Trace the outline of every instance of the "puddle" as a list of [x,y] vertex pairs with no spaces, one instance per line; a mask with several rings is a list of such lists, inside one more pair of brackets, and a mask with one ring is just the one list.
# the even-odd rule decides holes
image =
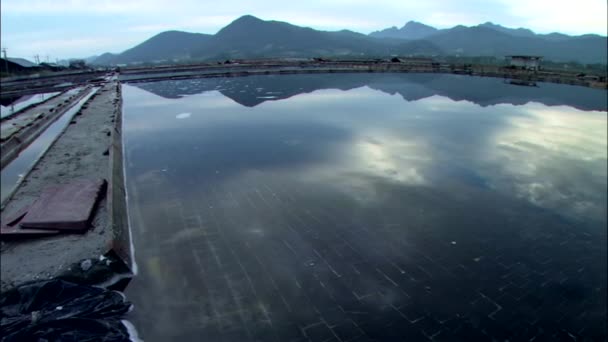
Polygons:
[[61,93],[59,92],[46,92],[48,93],[43,93],[23,96],[15,98],[7,98],[2,100],[2,104],[0,106],[0,117],[4,118],[13,114],[29,106],[39,103],[43,102]]

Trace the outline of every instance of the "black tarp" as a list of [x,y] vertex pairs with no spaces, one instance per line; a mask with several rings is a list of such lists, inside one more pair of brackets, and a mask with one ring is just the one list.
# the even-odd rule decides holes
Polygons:
[[2,341],[71,341],[78,342],[99,341],[113,342],[120,341],[130,341],[129,332],[121,320],[130,309],[131,305],[120,292],[89,285],[80,285],[60,279],[56,279],[28,283],[0,294],[0,332]]

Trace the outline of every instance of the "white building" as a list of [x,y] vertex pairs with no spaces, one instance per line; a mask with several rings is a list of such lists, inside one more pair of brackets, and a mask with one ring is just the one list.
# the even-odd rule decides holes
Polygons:
[[533,70],[535,71],[540,70],[540,65],[542,58],[541,56],[512,55],[514,56],[506,56],[506,59],[510,62],[510,66],[527,70]]

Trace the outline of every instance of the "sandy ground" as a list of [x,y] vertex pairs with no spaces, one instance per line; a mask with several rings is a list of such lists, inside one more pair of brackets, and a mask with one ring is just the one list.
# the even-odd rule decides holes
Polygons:
[[[75,123],[70,124],[33,168],[0,213],[3,220],[35,200],[43,188],[49,185],[66,183],[72,179],[81,177],[104,178],[111,184],[112,153],[108,154],[113,142],[115,121],[120,115],[120,88],[115,81],[106,84],[84,105],[74,118]],[[112,186],[108,186],[108,191],[102,200],[93,219],[93,227],[82,235],[68,234],[51,237],[17,241],[3,241],[0,248],[1,288],[5,290],[26,281],[49,278],[59,275],[83,259],[91,258],[98,259],[100,255],[104,254],[114,242],[114,234],[111,227],[109,196]]]

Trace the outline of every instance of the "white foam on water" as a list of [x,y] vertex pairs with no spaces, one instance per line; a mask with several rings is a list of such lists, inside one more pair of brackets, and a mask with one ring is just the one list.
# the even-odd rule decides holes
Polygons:
[[191,115],[191,113],[179,113],[181,114],[177,114],[176,117],[178,119],[185,119],[190,117]]
[[139,338],[138,334],[136,329],[132,323],[126,320],[121,320],[121,322],[125,327],[126,328],[129,335],[129,339],[134,342],[143,342],[143,340]]
[[[125,186],[125,201],[127,221],[129,233],[129,239],[131,259],[131,271],[135,277],[138,273],[138,266],[136,262],[135,255],[135,249],[133,239],[132,227],[133,227],[132,219],[130,214],[129,195],[129,191],[127,186]],[[125,144],[124,139],[121,145],[123,161],[126,161],[126,153]],[[122,167],[123,176],[123,180],[126,185],[127,180],[126,167]],[[122,118],[120,130],[121,134],[124,132],[124,118]],[[121,103],[121,115],[124,114],[124,105],[125,104]]]
[[[106,289],[111,286],[115,285],[116,284],[120,281],[124,279],[132,278],[136,275],[135,270],[136,272],[136,267],[132,267],[135,269],[130,273],[116,274],[113,275],[109,278],[97,284],[93,285],[94,286]],[[121,292],[117,291],[116,292],[121,294],[122,295],[125,300],[127,298]]]

